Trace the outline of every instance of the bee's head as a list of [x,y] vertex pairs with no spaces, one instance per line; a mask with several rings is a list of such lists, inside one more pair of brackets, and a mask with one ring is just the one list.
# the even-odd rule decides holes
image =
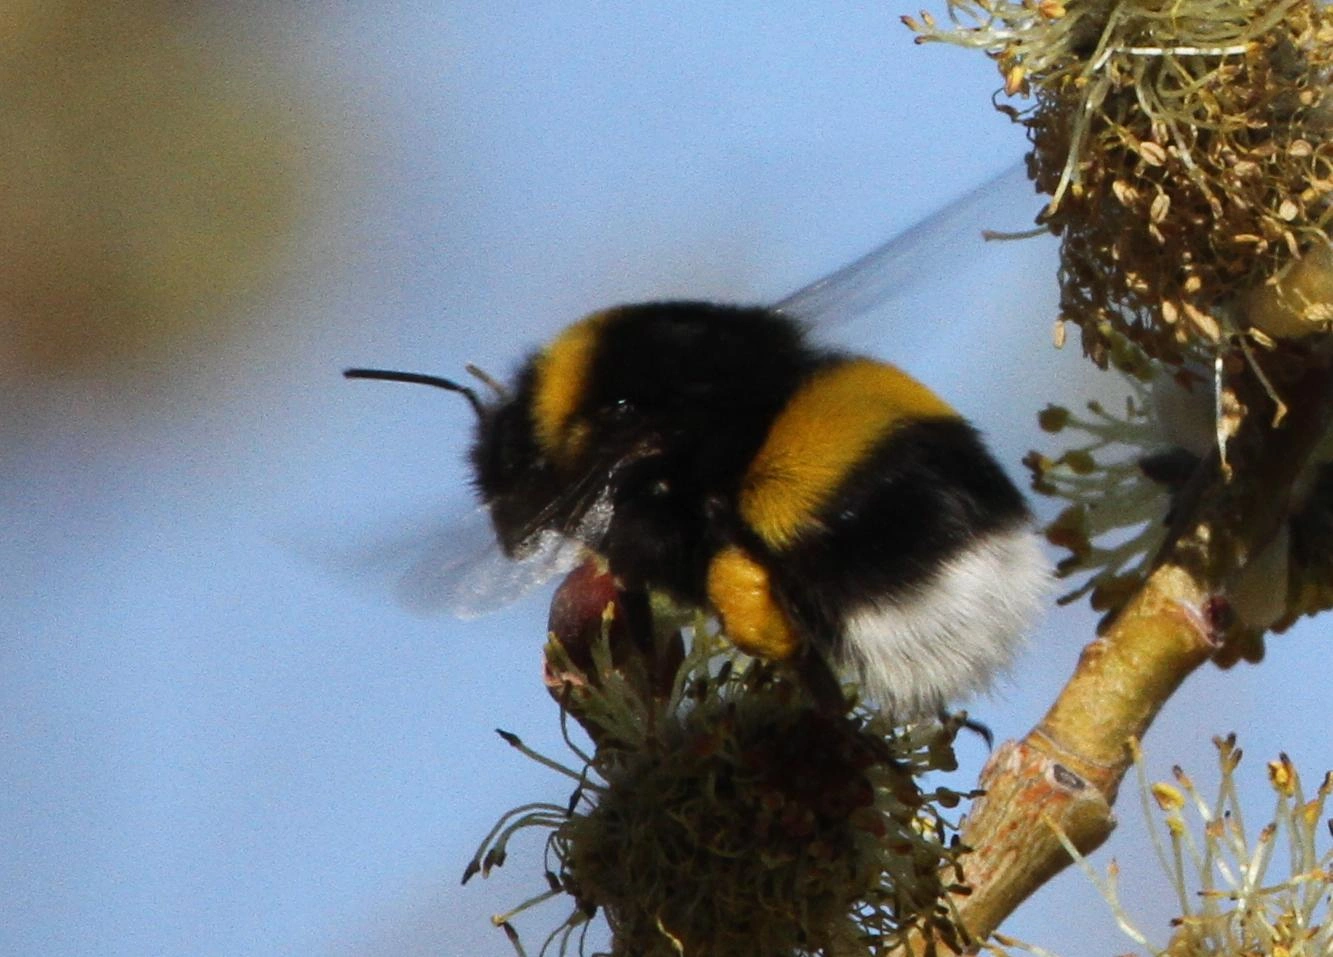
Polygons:
[[479,368],[470,364],[465,369],[494,393],[490,399],[484,399],[471,387],[443,377],[411,372],[361,368],[346,369],[343,374],[348,378],[404,382],[431,386],[460,394],[466,399],[476,415],[476,429],[471,458],[474,470],[473,481],[478,493],[490,507],[497,534],[506,551],[512,553],[532,529],[539,515],[541,498],[550,495],[550,477],[534,439],[522,387],[516,396]]
[[554,515],[554,507],[561,497],[561,488],[551,462],[534,431],[531,413],[530,387],[526,374],[520,380],[516,391],[479,410],[474,443],[470,452],[475,490],[489,507],[496,532],[507,553],[514,554],[531,534],[544,528],[554,527],[563,516]]

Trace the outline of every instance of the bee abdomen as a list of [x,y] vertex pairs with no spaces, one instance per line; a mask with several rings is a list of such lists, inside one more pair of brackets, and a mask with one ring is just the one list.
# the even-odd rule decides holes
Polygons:
[[902,719],[936,714],[952,700],[985,690],[1010,665],[1027,628],[1038,613],[1050,582],[1049,568],[1036,535],[1024,523],[998,528],[973,538],[966,546],[944,559],[930,575],[913,586],[844,608],[833,657],[859,678],[866,696]]
[[931,713],[955,697],[984,688],[1010,661],[1045,592],[1049,571],[1020,493],[991,456],[975,431],[930,390],[895,368],[868,360],[839,360],[807,381],[778,416],[746,475],[740,500],[741,519],[769,551],[772,587],[795,629],[860,682],[868,696],[903,719]]

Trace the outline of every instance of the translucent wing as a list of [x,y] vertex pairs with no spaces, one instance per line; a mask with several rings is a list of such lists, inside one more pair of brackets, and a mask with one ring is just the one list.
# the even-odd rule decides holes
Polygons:
[[516,556],[506,555],[495,535],[487,507],[477,508],[458,524],[416,544],[414,557],[398,581],[397,593],[402,605],[420,614],[446,612],[461,618],[473,618],[493,611],[517,599],[532,588],[572,570],[588,556],[587,543],[599,541],[609,525],[612,511],[607,496],[601,495],[581,515],[577,527],[568,530],[538,529],[524,538]]
[[941,277],[963,278],[979,257],[984,258],[988,244],[983,231],[1020,232],[1030,230],[1042,204],[1026,178],[1023,163],[1017,164],[846,266],[802,288],[774,304],[774,308],[812,325],[852,320],[879,307],[927,281],[940,281]]
[[461,522],[409,548],[414,555],[398,578],[395,593],[403,606],[419,614],[447,613],[466,619],[489,613],[523,596],[528,590],[576,567],[586,552],[581,543],[550,530],[530,537],[523,555],[514,559],[505,554],[492,530],[488,509],[478,507]]
[[903,366],[983,431],[999,461],[1015,466],[1032,447],[1032,411],[1054,400],[1074,401],[1069,392],[1082,368],[1078,348],[1053,349],[1051,329],[1060,314],[1059,281],[1059,240],[1047,232],[1028,238],[986,240],[986,230],[1017,236],[1030,232],[1046,201],[1027,180],[1018,164],[849,265],[781,300],[775,307],[804,323],[819,345],[878,357]]

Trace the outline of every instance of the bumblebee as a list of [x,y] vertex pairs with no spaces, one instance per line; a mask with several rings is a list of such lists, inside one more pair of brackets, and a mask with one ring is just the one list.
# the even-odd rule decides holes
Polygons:
[[747,654],[782,663],[814,659],[861,683],[864,695],[903,720],[936,714],[956,698],[981,690],[1008,664],[1045,591],[1049,571],[1023,498],[968,422],[925,386],[891,364],[815,345],[801,322],[781,308],[670,301],[619,306],[578,320],[523,364],[510,389],[484,378],[495,394],[488,399],[451,380],[371,369],[349,369],[346,376],[426,382],[465,394],[478,415],[471,457],[474,485],[505,555],[520,560],[552,544],[600,556],[628,592],[663,592],[678,602],[715,613],[726,637]]

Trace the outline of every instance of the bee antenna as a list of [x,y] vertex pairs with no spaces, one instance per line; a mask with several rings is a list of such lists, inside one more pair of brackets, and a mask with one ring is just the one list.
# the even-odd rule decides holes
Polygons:
[[468,363],[464,367],[468,373],[492,390],[498,400],[504,400],[508,398],[508,391],[502,383],[474,364]]
[[485,406],[473,389],[442,377],[425,374],[400,371],[363,368],[350,368],[343,371],[345,377],[351,379],[368,379],[409,383],[426,385],[462,394],[467,400],[479,418],[484,418]]

